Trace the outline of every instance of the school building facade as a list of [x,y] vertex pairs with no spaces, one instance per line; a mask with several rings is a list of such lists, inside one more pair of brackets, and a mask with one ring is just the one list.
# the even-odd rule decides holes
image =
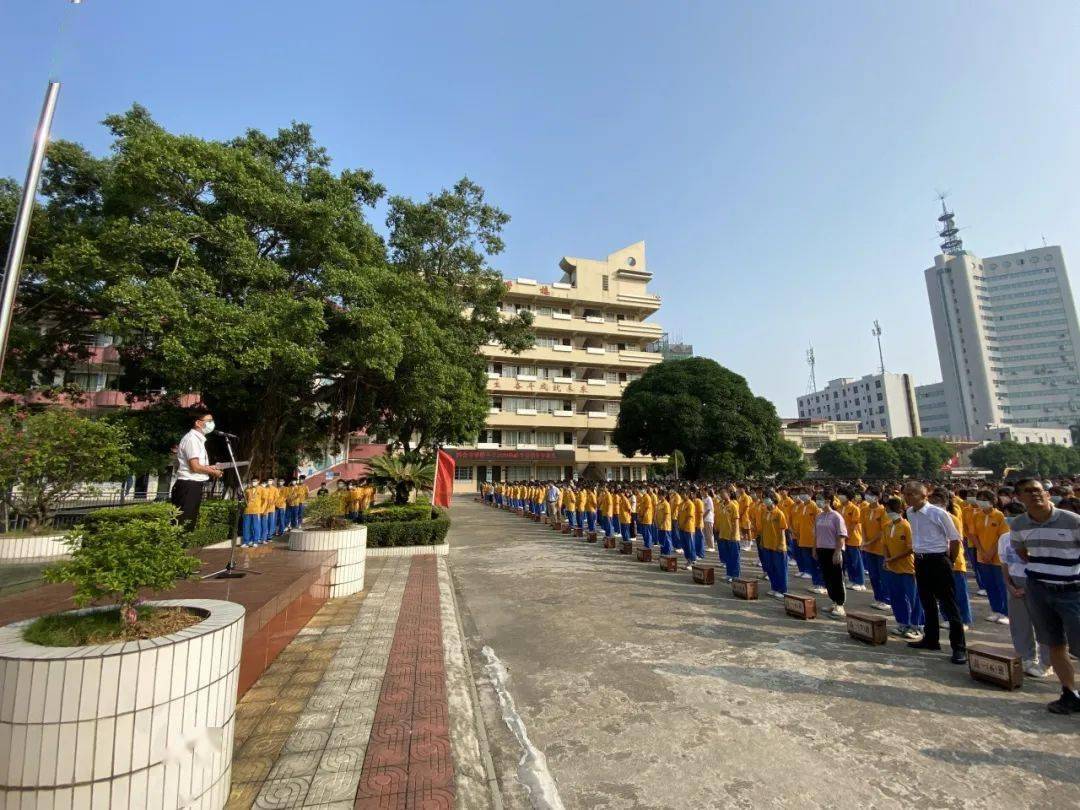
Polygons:
[[648,320],[660,308],[660,298],[646,289],[653,276],[647,269],[644,242],[638,242],[599,260],[565,257],[560,262],[561,278],[551,283],[523,277],[507,281],[501,308],[508,318],[526,310],[532,313],[536,342],[532,348],[516,356],[496,344],[481,347],[487,362],[489,412],[485,427],[474,444],[446,448],[456,461],[455,491],[473,491],[484,481],[581,478],[612,480],[648,480],[650,467],[665,460],[637,455],[629,459],[619,452],[612,439],[623,389],[651,366],[664,360],[660,347],[664,332],[659,325]]

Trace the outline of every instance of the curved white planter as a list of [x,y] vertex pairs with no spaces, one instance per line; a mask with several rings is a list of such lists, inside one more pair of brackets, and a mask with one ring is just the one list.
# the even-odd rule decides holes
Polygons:
[[303,551],[337,551],[337,562],[330,572],[328,598],[336,598],[350,595],[363,590],[365,566],[367,527],[363,525],[334,530],[317,530],[295,529],[290,532],[288,542],[290,550]]
[[16,537],[7,537],[0,534],[0,563],[33,562],[70,556],[72,548],[64,542],[65,535],[61,534],[51,535]]
[[150,810],[223,809],[229,794],[238,672],[243,635],[244,607],[218,600],[161,600],[152,605],[189,607],[207,615],[203,621],[175,634],[142,641],[84,647],[43,647],[23,641],[21,633],[29,620],[0,628],[0,752],[0,806],[30,808],[138,807]]

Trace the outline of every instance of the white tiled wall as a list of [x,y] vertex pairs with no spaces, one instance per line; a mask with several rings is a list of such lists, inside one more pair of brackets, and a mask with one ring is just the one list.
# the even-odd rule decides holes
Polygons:
[[151,640],[80,648],[49,648],[26,643],[21,636],[25,622],[0,628],[0,808],[104,808],[135,807],[162,810],[189,807],[207,810],[223,807],[228,795],[238,671],[243,634],[244,608],[234,603],[215,600],[167,600],[155,604],[191,606],[208,614],[205,620],[179,633]]
[[63,540],[65,535],[57,535],[30,537],[8,537],[0,534],[0,565],[4,562],[25,562],[69,556],[72,550]]
[[365,526],[356,526],[339,530],[292,530],[289,535],[289,546],[290,550],[309,551],[321,551],[336,550],[338,555],[336,563],[330,572],[328,598],[336,598],[350,595],[363,590],[366,553],[366,540],[367,530]]

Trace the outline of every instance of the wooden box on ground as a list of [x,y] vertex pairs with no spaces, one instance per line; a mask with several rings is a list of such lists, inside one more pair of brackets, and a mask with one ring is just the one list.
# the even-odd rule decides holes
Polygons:
[[847,613],[846,622],[848,632],[851,637],[874,645],[882,645],[887,643],[887,622],[884,616],[861,613]]
[[597,533],[594,531],[588,531],[588,542],[592,543],[597,541]]
[[814,597],[791,594],[784,594],[784,604],[785,612],[790,616],[801,619],[815,619],[817,616],[817,609],[816,600]]
[[619,546],[619,550],[621,554],[629,555],[633,553],[633,540],[622,540]]
[[659,558],[659,566],[661,570],[669,572],[676,572],[678,569],[678,557],[675,555],[661,555]]
[[972,678],[1011,690],[1021,688],[1023,681],[1023,671],[1021,659],[1013,653],[1002,648],[1000,652],[988,647],[977,646],[968,648],[969,671]]
[[642,547],[637,549],[636,557],[639,562],[652,562],[653,558],[653,549]]
[[753,579],[735,578],[731,582],[733,595],[739,598],[747,600],[754,600],[758,599],[758,581]]
[[606,536],[604,540],[604,549],[615,549],[617,541],[615,536]]
[[715,565],[708,563],[694,563],[692,567],[693,582],[700,584],[711,585],[715,583]]

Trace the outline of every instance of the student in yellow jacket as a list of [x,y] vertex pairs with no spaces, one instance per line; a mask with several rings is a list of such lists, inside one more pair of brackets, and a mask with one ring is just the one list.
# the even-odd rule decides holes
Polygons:
[[689,497],[680,498],[677,515],[679,544],[684,554],[687,568],[690,568],[695,560],[694,533],[696,526],[696,513],[693,500]]
[[786,516],[776,504],[777,496],[775,492],[769,491],[764,494],[760,519],[760,547],[765,568],[771,587],[769,595],[782,600],[788,589],[787,541],[788,527]]
[[741,551],[740,542],[741,534],[739,505],[733,497],[729,488],[725,486],[721,488],[719,495],[720,505],[716,512],[716,524],[718,552],[720,559],[724,562],[728,581],[739,577],[741,573]]
[[657,538],[660,544],[662,555],[669,555],[673,554],[672,529],[673,525],[672,518],[672,512],[670,502],[663,492],[658,492],[655,509],[655,524],[657,532]]
[[898,626],[895,632],[906,638],[916,638],[919,634],[919,628],[924,622],[923,613],[916,586],[911,528],[904,516],[904,504],[899,498],[891,497],[886,503],[886,521],[882,535],[885,564],[884,576],[889,585],[892,610]]
[[850,488],[841,488],[838,493],[838,499],[840,503],[840,513],[845,523],[848,534],[845,544],[844,555],[844,564],[850,587],[853,591],[865,591],[865,575],[861,547],[863,542],[862,525],[862,511],[855,499],[855,492]]
[[275,489],[274,510],[275,536],[283,536],[287,528],[286,512],[289,489],[285,483],[284,479],[278,479],[276,485]]
[[817,517],[821,511],[812,498],[810,490],[805,490],[799,494],[799,500],[803,502],[799,514],[797,536],[797,546],[800,554],[803,558],[804,570],[809,573],[812,581],[811,593],[826,593],[824,579],[815,555],[815,526]]
[[632,510],[630,497],[626,490],[621,490],[617,497],[617,512],[622,539],[626,541],[630,540],[630,531],[632,523]]
[[998,549],[998,541],[1003,533],[1008,531],[1004,514],[994,506],[995,494],[989,490],[979,490],[976,496],[977,500],[973,520],[977,560],[976,566],[981,574],[982,587],[986,590],[991,610],[987,621],[1009,624],[1008,615],[1007,594]]
[[874,596],[871,606],[878,610],[889,611],[891,598],[888,585],[883,574],[884,566],[883,531],[887,523],[885,507],[881,504],[879,490],[869,488],[864,495],[864,500],[861,512],[861,528],[863,539],[861,550],[864,566],[868,576]]
[[654,542],[656,529],[654,524],[655,516],[655,506],[652,493],[646,489],[638,498],[638,522],[641,532],[644,546],[651,549]]
[[[972,623],[972,615],[966,575],[967,568],[965,555],[962,551],[956,557],[952,566],[954,582],[954,597],[966,630],[969,630]],[[949,513],[959,533],[963,538],[963,513],[959,505],[959,499],[954,497],[951,492],[943,488],[936,488],[928,497],[930,503],[944,509]],[[939,604],[940,613],[944,616],[944,609]]]
[[251,547],[263,543],[262,517],[263,503],[262,505],[263,491],[260,480],[256,478],[251,481],[246,489],[246,500],[242,528],[242,546]]

